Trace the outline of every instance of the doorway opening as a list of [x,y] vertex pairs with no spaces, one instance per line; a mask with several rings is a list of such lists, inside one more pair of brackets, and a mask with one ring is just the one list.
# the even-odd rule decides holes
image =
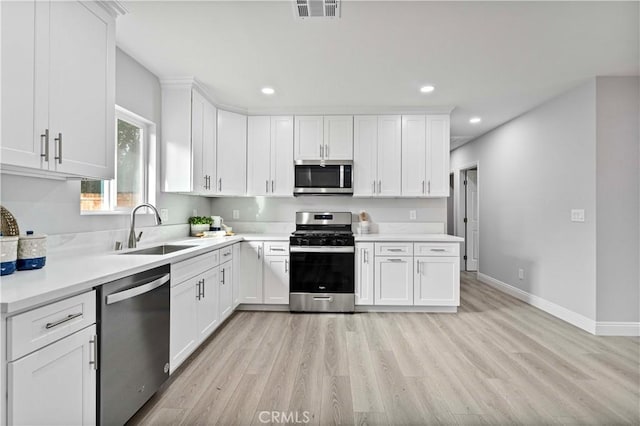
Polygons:
[[479,259],[479,227],[478,188],[478,172],[477,167],[463,170],[464,176],[463,184],[464,194],[464,214],[463,219],[464,229],[465,247],[463,258],[465,265],[465,270],[477,272]]

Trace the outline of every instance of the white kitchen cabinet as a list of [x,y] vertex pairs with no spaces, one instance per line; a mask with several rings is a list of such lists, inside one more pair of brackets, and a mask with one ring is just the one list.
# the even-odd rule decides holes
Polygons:
[[92,325],[19,359],[7,364],[8,382],[8,424],[13,425],[78,425],[82,424],[87,425],[96,424],[96,366],[95,361],[97,346],[96,326]]
[[356,265],[355,274],[355,305],[374,305],[374,243],[356,243],[355,248],[355,261]]
[[245,195],[247,178],[246,172],[247,160],[247,116],[240,114],[222,110],[218,110],[217,123],[217,195]]
[[115,130],[114,120],[115,108],[115,15],[111,9],[95,2],[65,1],[67,2],[2,2],[2,160],[3,170],[32,174],[55,172],[54,176],[69,176],[111,180],[114,176]]
[[219,295],[220,267],[215,267],[198,276],[195,290],[199,293],[196,297],[196,301],[195,305],[197,318],[198,342],[200,342],[207,338],[217,327],[221,321],[222,314],[219,310],[219,301],[222,295]]
[[192,141],[192,192],[205,195],[213,195],[216,191],[215,183],[216,175],[216,129],[217,123],[216,112],[216,108],[197,91],[193,89],[192,96],[191,133]]
[[414,305],[435,306],[459,306],[459,257],[417,256],[414,259]]
[[296,116],[294,129],[295,131],[295,160],[353,160],[353,116],[347,115],[345,116]]
[[248,120],[247,167],[247,191],[248,195],[269,196],[292,196],[293,190],[293,116],[249,116]]
[[375,256],[374,301],[375,305],[413,305],[413,257],[409,256]]
[[427,186],[426,190],[427,196],[436,197],[449,197],[449,184],[450,142],[450,117],[447,115],[428,115],[426,119],[427,143],[427,151],[426,170]]
[[263,242],[242,242],[240,245],[240,262],[242,266],[239,271],[240,293],[240,303],[249,304],[259,304],[263,303]]
[[402,179],[401,170],[401,116],[354,116],[354,196],[400,196]]
[[295,160],[313,160],[323,158],[324,146],[324,142],[323,135],[324,131],[323,116],[295,116],[295,124],[294,128],[295,134]]
[[233,312],[233,264],[232,260],[230,260],[220,265],[219,292],[219,302],[220,320],[223,321]]
[[241,243],[235,243],[232,247],[233,262],[232,266],[234,271],[232,279],[233,289],[233,309],[235,310],[240,303],[240,278],[241,252]]
[[263,280],[264,298],[263,302],[266,304],[289,304],[289,258],[288,253],[285,255],[270,255],[264,256],[264,276]]
[[196,307],[199,295],[199,286],[196,284],[199,278],[192,278],[176,286],[172,286],[170,292],[170,367],[171,373],[196,349],[200,339],[198,332],[198,316]]

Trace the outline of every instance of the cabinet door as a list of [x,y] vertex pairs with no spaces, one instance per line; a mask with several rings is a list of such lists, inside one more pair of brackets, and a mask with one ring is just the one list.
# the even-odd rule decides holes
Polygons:
[[[36,55],[46,55],[47,53],[36,38],[36,9],[48,9],[48,3],[30,1],[1,2],[1,79],[2,94],[1,101],[2,124],[1,133],[1,163],[39,169],[43,160],[41,156],[45,151],[44,141],[40,136],[49,127],[45,116],[45,121],[34,128],[35,118],[35,77]],[[39,64],[47,64],[48,60],[39,58]],[[40,29],[48,32],[48,22],[44,22],[46,27]],[[46,97],[38,101],[46,104]],[[45,163],[44,168],[49,168]]]
[[96,370],[91,362],[95,360],[96,347],[93,342],[97,341],[96,326],[92,325],[16,361],[8,363],[8,424],[23,425],[47,424],[68,425],[87,425],[96,424]]
[[218,110],[218,115],[217,162],[218,182],[217,193],[221,195],[244,195],[246,191],[246,156],[247,134],[247,116],[222,110]]
[[271,171],[270,194],[276,196],[292,196],[293,192],[293,168],[293,116],[276,116],[271,118]]
[[374,297],[373,293],[374,287],[374,243],[357,243],[355,249],[356,250],[355,257],[356,266],[355,273],[355,305],[374,305]]
[[375,299],[374,301],[376,305],[413,305],[413,257],[394,257],[376,256],[375,261]]
[[324,116],[324,158],[334,160],[353,160],[353,116]]
[[427,181],[425,173],[426,167],[426,120],[425,116],[402,116],[402,196],[422,196],[426,195],[426,191]]
[[401,196],[402,174],[402,145],[401,116],[379,116],[378,121],[377,175],[379,183],[377,196]]
[[197,305],[198,290],[197,281],[202,278],[196,277],[183,282],[171,288],[170,323],[170,367],[171,373],[194,351],[198,343],[198,336]]
[[294,129],[295,133],[295,160],[321,159],[324,151],[323,128],[323,116],[296,116]]
[[265,116],[250,116],[248,119],[247,168],[247,195],[261,196],[268,195],[271,188],[271,168],[270,164],[271,152],[271,117]]
[[228,261],[220,266],[219,293],[219,302],[220,320],[222,321],[228,317],[233,311],[233,270],[232,261]]
[[101,179],[112,179],[114,175],[115,129],[114,117],[115,109],[115,22],[113,17],[96,3],[75,1],[54,2],[50,3],[49,76],[49,126],[53,145],[55,170],[70,174]]
[[426,171],[427,181],[427,195],[433,197],[449,197],[449,190],[450,132],[449,115],[435,115],[426,117],[427,143]]
[[378,116],[354,116],[354,196],[372,196],[376,194],[377,190],[377,161],[378,139]]
[[202,177],[206,177],[206,187],[202,193],[206,195],[213,195],[216,191],[215,180],[217,175],[216,170],[216,152],[217,120],[217,109],[209,101],[205,101],[204,105],[203,122],[202,158]]
[[[193,179],[192,114],[192,84],[162,84],[162,113],[161,117],[162,153],[162,182],[161,189],[165,192],[194,192]],[[216,176],[212,175],[212,188],[216,188]]]
[[235,310],[240,303],[240,287],[239,282],[240,272],[239,274],[240,269],[241,251],[241,247],[240,243],[237,243],[232,246],[233,260],[232,258],[233,265],[233,269],[235,272],[233,275],[232,286],[233,284],[233,309]]
[[289,256],[264,256],[264,304],[289,304]]
[[220,274],[219,267],[215,267],[194,278],[196,281],[196,290],[199,294],[197,296],[197,325],[198,343],[207,338],[217,327],[220,323],[219,318],[219,288]]
[[414,282],[414,305],[437,306],[459,306],[459,257],[415,257],[414,264],[415,277]]
[[204,143],[205,137],[204,132],[205,124],[204,126],[205,107],[206,101],[202,95],[193,90],[192,94],[191,117],[191,130],[192,170],[192,182],[191,186],[194,193],[206,193],[208,186],[208,180],[204,171]]
[[240,295],[240,303],[255,304],[263,304],[263,266],[262,262],[263,246],[263,242],[242,242],[240,249],[240,261],[242,268],[238,271],[239,275]]

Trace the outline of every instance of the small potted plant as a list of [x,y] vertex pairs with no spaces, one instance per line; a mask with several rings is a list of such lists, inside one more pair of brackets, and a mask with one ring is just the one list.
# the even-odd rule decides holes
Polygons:
[[189,222],[191,227],[191,236],[202,236],[205,231],[209,231],[212,221],[211,217],[205,216],[193,216],[189,218]]

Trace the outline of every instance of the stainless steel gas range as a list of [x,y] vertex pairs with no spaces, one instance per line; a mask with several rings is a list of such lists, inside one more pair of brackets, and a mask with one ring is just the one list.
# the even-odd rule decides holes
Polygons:
[[352,217],[350,212],[296,212],[296,230],[290,238],[290,293],[289,304],[291,312],[353,312],[355,300],[354,291],[354,239],[352,231]]

